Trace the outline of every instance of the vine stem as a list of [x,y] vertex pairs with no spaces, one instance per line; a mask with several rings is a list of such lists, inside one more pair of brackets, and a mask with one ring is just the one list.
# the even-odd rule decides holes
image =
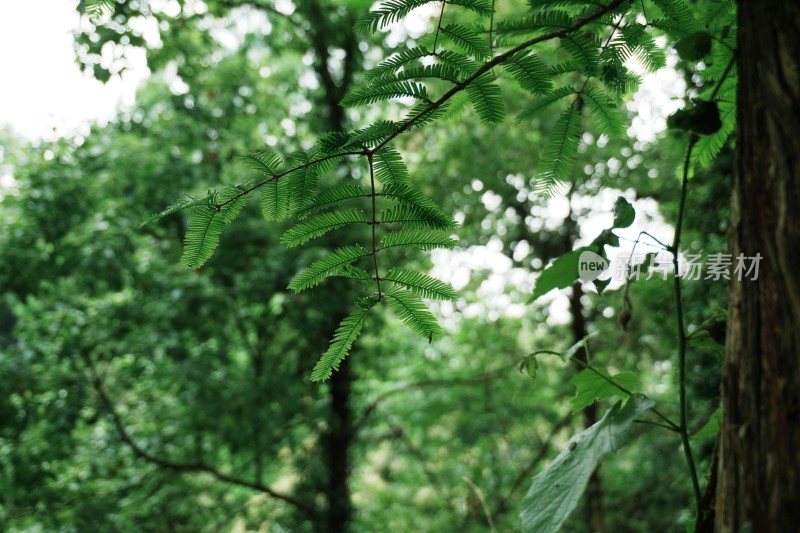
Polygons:
[[679,259],[679,248],[682,230],[688,186],[688,178],[692,152],[698,138],[695,134],[691,134],[688,145],[683,167],[678,215],[671,251],[673,258],[674,286],[676,309],[676,321],[678,341],[679,391],[680,414],[679,431],[686,460],[689,469],[697,511],[699,512],[702,497],[699,482],[688,433],[688,408],[686,394],[686,358],[687,338],[685,328],[682,305],[682,295]]
[[[689,470],[698,514],[700,512],[702,496],[695,463],[693,457],[688,429],[688,409],[686,385],[686,364],[688,339],[686,332],[682,304],[682,291],[679,267],[679,253],[686,203],[692,152],[700,138],[694,133],[690,133],[687,149],[683,164],[678,214],[673,242],[670,248],[673,257],[674,287],[676,310],[676,322],[678,341],[679,391],[680,416],[679,431],[686,460]],[[735,64],[736,54],[734,53],[711,94],[710,100],[715,100],[724,82],[731,72]]]
[[[625,394],[629,396],[635,394],[612,377],[599,372],[595,367],[590,364],[575,358],[569,359],[583,368],[587,369],[594,373]],[[664,421],[664,424],[655,424],[675,432],[679,432],[680,427],[667,417],[655,408],[650,408],[651,412]],[[559,357],[563,357],[562,353],[549,350],[538,350],[529,355],[534,356],[541,354],[554,355]]]
[[372,255],[373,259],[378,296],[378,301],[382,300],[383,294],[381,290],[379,269],[378,265],[377,256],[378,249],[376,235],[376,227],[378,223],[376,215],[376,200],[377,196],[375,184],[375,178],[373,154],[369,153],[367,156],[370,174],[371,200],[371,207],[372,211],[371,222]]

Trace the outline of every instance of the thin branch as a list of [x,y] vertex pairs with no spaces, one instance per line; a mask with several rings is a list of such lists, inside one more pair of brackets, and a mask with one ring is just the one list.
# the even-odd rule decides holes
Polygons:
[[442,1],[442,8],[438,20],[437,27],[434,38],[432,49],[433,54],[436,55],[436,49],[438,40],[441,30],[443,17],[445,8],[447,4],[446,1]]
[[329,160],[352,155],[364,155],[364,151],[347,151],[328,155],[312,160],[308,162],[275,174],[271,177],[255,184],[222,203],[216,205],[215,207],[218,211],[230,203],[240,198],[249,194],[258,188],[268,183],[279,180],[282,177],[298,170],[305,169]]
[[629,0],[615,0],[609,4],[599,9],[592,14],[576,21],[571,26],[530,39],[487,61],[472,74],[431,103],[427,108],[404,122],[390,135],[370,151],[374,153],[378,151],[395,138],[409,129],[427,114],[437,109],[480,77],[495,67],[503,63],[519,52],[537,44],[565,36],[577,30],[619,7]]
[[296,508],[310,518],[317,517],[317,512],[313,507],[306,503],[276,491],[262,483],[239,478],[223,472],[212,466],[199,462],[177,462],[152,454],[140,446],[127,431],[124,424],[111,399],[105,389],[98,373],[91,359],[88,354],[84,354],[83,358],[90,371],[92,383],[98,395],[108,411],[121,440],[130,448],[137,457],[162,468],[180,472],[195,472],[206,473],[221,481],[261,492],[273,498],[284,502]]
[[688,178],[692,152],[698,138],[695,134],[691,134],[689,140],[683,167],[678,215],[674,237],[671,249],[673,257],[674,283],[676,310],[676,322],[678,342],[679,390],[680,416],[680,432],[683,448],[690,474],[695,500],[697,513],[699,513],[702,495],[700,489],[699,482],[688,433],[688,408],[686,394],[686,358],[687,338],[685,328],[682,305],[681,279],[679,268],[679,248],[684,216],[688,185]]
[[495,528],[491,513],[489,509],[484,495],[482,491],[470,478],[466,476],[462,476],[462,478],[469,486],[477,496],[482,506],[488,525],[490,529],[491,533],[496,533],[496,528]]
[[377,196],[375,184],[375,175],[373,154],[368,154],[367,158],[369,166],[371,194],[371,207],[372,211],[371,224],[371,248],[375,274],[375,280],[377,285],[378,301],[382,299],[383,295],[380,283],[381,278],[380,276],[377,257],[378,248],[376,236],[376,229],[378,222],[376,216],[376,200]]
[[354,425],[354,433],[358,433],[364,425],[367,419],[376,411],[380,404],[393,396],[409,390],[426,387],[441,387],[480,384],[501,377],[506,374],[511,367],[505,367],[479,376],[462,378],[421,380],[404,384],[389,390],[380,395],[371,402],[364,410],[360,418]]
[[499,502],[496,507],[496,514],[499,515],[503,513],[508,509],[509,501],[518,488],[530,477],[533,471],[544,459],[549,452],[552,442],[560,431],[564,429],[572,419],[572,413],[570,412],[559,420],[553,427],[551,431],[542,444],[537,454],[528,464],[525,468],[520,471],[508,492]]
[[[573,361],[594,373],[625,394],[630,396],[634,393],[628,389],[615,380],[615,379],[600,372],[591,365],[576,358],[572,358]],[[681,427],[673,422],[667,417],[654,408],[649,408],[653,413],[660,418],[674,431],[679,431]]]
[[490,52],[494,51],[493,33],[494,27],[495,4],[495,0],[492,0],[490,21],[489,30],[488,41]]
[[642,424],[651,425],[663,428],[673,432],[680,432],[673,427],[659,422],[648,420],[640,419],[636,419],[632,422]]

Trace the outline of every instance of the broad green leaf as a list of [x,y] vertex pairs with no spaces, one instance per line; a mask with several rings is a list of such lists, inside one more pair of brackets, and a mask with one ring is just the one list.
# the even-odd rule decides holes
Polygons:
[[537,358],[535,354],[531,354],[526,356],[518,363],[517,368],[519,372],[527,375],[535,381],[537,377],[539,368],[539,363]]
[[627,394],[607,380],[612,379],[630,391],[637,386],[638,378],[636,374],[629,372],[624,372],[611,376],[607,370],[601,368],[591,369],[587,368],[574,376],[569,382],[577,388],[576,395],[572,398],[573,412],[577,412],[598,400],[615,397],[626,398]]
[[597,332],[594,332],[587,335],[567,349],[561,356],[562,362],[567,363],[576,355],[578,351],[586,346],[589,339],[597,335]]
[[699,431],[692,436],[692,439],[714,437],[719,433],[720,421],[722,413],[722,408],[720,405],[709,418],[709,419]]
[[587,248],[581,248],[574,251],[566,253],[558,258],[542,272],[536,282],[533,293],[526,303],[530,304],[553,289],[562,289],[568,287],[579,278],[579,259],[581,254]]
[[641,413],[654,406],[655,402],[640,394],[633,394],[621,410],[619,403],[614,405],[599,422],[573,437],[568,447],[543,471],[533,478],[532,486],[523,500],[521,513],[522,531],[528,533],[556,533],[577,505],[591,476],[604,456],[621,448],[627,441],[630,428],[635,418]]
[[621,229],[626,228],[633,224],[635,217],[635,210],[633,207],[624,197],[620,196],[616,201],[614,211],[614,222],[613,227]]

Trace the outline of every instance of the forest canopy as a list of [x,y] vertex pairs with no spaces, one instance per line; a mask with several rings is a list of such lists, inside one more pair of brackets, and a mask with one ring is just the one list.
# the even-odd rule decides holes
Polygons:
[[[7,531],[565,531],[791,531],[798,462],[796,418],[800,292],[790,275],[799,230],[782,216],[797,194],[796,151],[784,150],[781,160],[745,146],[768,146],[797,109],[786,42],[800,20],[797,7],[738,7],[733,0],[530,0],[526,3],[489,0],[280,1],[242,0],[80,0],[73,48],[79,68],[104,83],[120,77],[142,50],[153,75],[137,92],[136,104],[87,134],[31,143],[3,130],[0,168],[14,178],[0,192],[0,519]],[[767,56],[779,82],[761,83],[746,55]],[[776,19],[775,41],[758,42],[753,21]]]

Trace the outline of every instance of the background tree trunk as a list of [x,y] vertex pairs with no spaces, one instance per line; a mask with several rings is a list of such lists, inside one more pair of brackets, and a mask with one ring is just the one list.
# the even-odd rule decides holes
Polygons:
[[800,2],[779,0],[739,3],[738,66],[739,70],[737,159],[732,204],[731,250],[733,257],[763,255],[757,281],[732,279],[722,384],[723,418],[719,443],[719,461],[715,529],[719,532],[796,532],[800,521],[800,328],[800,221],[797,217],[800,204],[800,136],[796,133],[800,115]]
[[[585,512],[585,518],[587,529],[590,533],[602,533],[605,529],[603,524],[602,489],[599,466],[591,475],[584,493],[586,505]],[[587,336],[586,318],[581,300],[584,293],[582,289],[582,282],[573,283],[570,299],[570,306],[572,318],[572,330],[574,342],[578,342]],[[583,410],[583,422],[584,428],[589,428],[598,421],[598,403],[594,402]],[[576,359],[588,363],[587,351],[582,347],[575,355]]]

